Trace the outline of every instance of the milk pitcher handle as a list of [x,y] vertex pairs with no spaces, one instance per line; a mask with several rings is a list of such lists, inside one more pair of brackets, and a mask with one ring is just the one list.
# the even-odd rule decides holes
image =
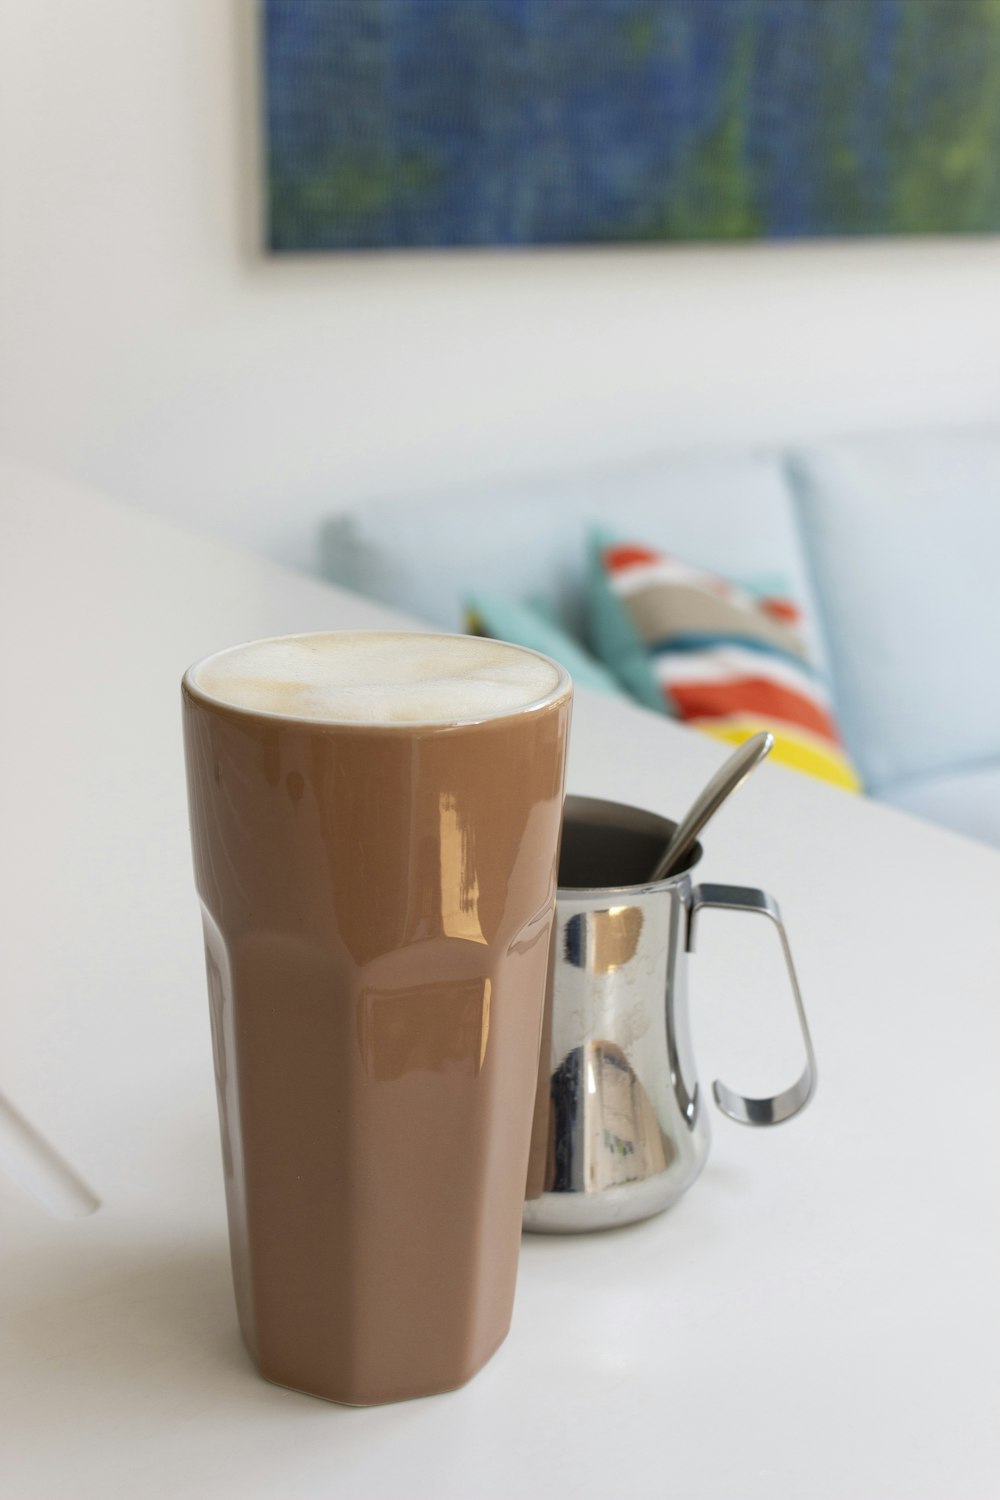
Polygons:
[[770,895],[756,888],[705,883],[693,887],[688,914],[687,951],[694,952],[697,913],[704,908],[749,912],[766,916],[773,922],[779,935],[806,1053],[806,1065],[800,1077],[793,1085],[776,1095],[762,1098],[750,1098],[733,1091],[717,1080],[713,1083],[713,1094],[720,1109],[732,1119],[740,1123],[755,1125],[776,1124],[791,1118],[805,1106],[814,1092],[816,1081],[815,1059],[801,995],[786,933],[777,903]]

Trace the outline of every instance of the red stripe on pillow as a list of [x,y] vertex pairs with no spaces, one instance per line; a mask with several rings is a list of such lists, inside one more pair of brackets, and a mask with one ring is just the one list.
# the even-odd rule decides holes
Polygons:
[[636,563],[655,563],[663,560],[663,554],[641,546],[628,544],[610,546],[604,549],[603,558],[606,565],[613,571],[620,571]]
[[775,619],[792,624],[799,623],[802,617],[800,609],[792,601],[782,598],[766,597],[758,600],[758,607],[764,612]]
[[740,713],[752,713],[766,719],[769,715],[791,725],[799,725],[839,746],[839,736],[831,717],[814,700],[765,679],[734,678],[722,683],[682,683],[664,686],[684,719],[722,717]]

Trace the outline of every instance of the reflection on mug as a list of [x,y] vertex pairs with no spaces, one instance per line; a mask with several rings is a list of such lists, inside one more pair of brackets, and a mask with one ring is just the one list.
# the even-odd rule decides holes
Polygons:
[[609,907],[605,910],[581,912],[571,918],[566,925],[564,940],[564,958],[569,964],[592,973],[603,974],[614,973],[633,958],[637,950],[643,924],[643,912],[637,905]]
[[552,1077],[551,1088],[554,1149],[546,1190],[556,1192],[591,1192],[651,1177],[663,1170],[676,1153],[676,1148],[660,1128],[652,1102],[619,1045],[599,1039],[572,1050]]
[[414,1072],[464,1072],[471,1076],[481,1072],[486,1056],[490,1024],[491,980],[487,977],[468,978],[390,989],[367,987],[360,994],[357,1015],[359,1041],[366,1074],[375,1081],[392,1081]]

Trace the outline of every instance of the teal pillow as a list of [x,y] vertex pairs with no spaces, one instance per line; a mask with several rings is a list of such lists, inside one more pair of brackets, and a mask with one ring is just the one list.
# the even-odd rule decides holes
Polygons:
[[576,686],[616,696],[623,696],[622,688],[611,673],[588,653],[581,645],[553,620],[536,608],[509,598],[484,594],[472,594],[465,600],[468,633],[487,636],[538,651],[553,658],[568,670]]
[[601,528],[594,528],[589,536],[587,595],[589,634],[597,651],[630,696],[644,706],[662,714],[668,713],[668,706],[656,674],[648,647],[640,638],[623,604],[609,584],[603,561],[603,549],[619,540]]

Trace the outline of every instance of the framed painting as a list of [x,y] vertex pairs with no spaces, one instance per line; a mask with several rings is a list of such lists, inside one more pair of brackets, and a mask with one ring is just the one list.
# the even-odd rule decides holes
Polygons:
[[1000,228],[1000,0],[263,0],[263,24],[268,166],[268,235],[274,252],[429,246],[510,246],[995,231]]

